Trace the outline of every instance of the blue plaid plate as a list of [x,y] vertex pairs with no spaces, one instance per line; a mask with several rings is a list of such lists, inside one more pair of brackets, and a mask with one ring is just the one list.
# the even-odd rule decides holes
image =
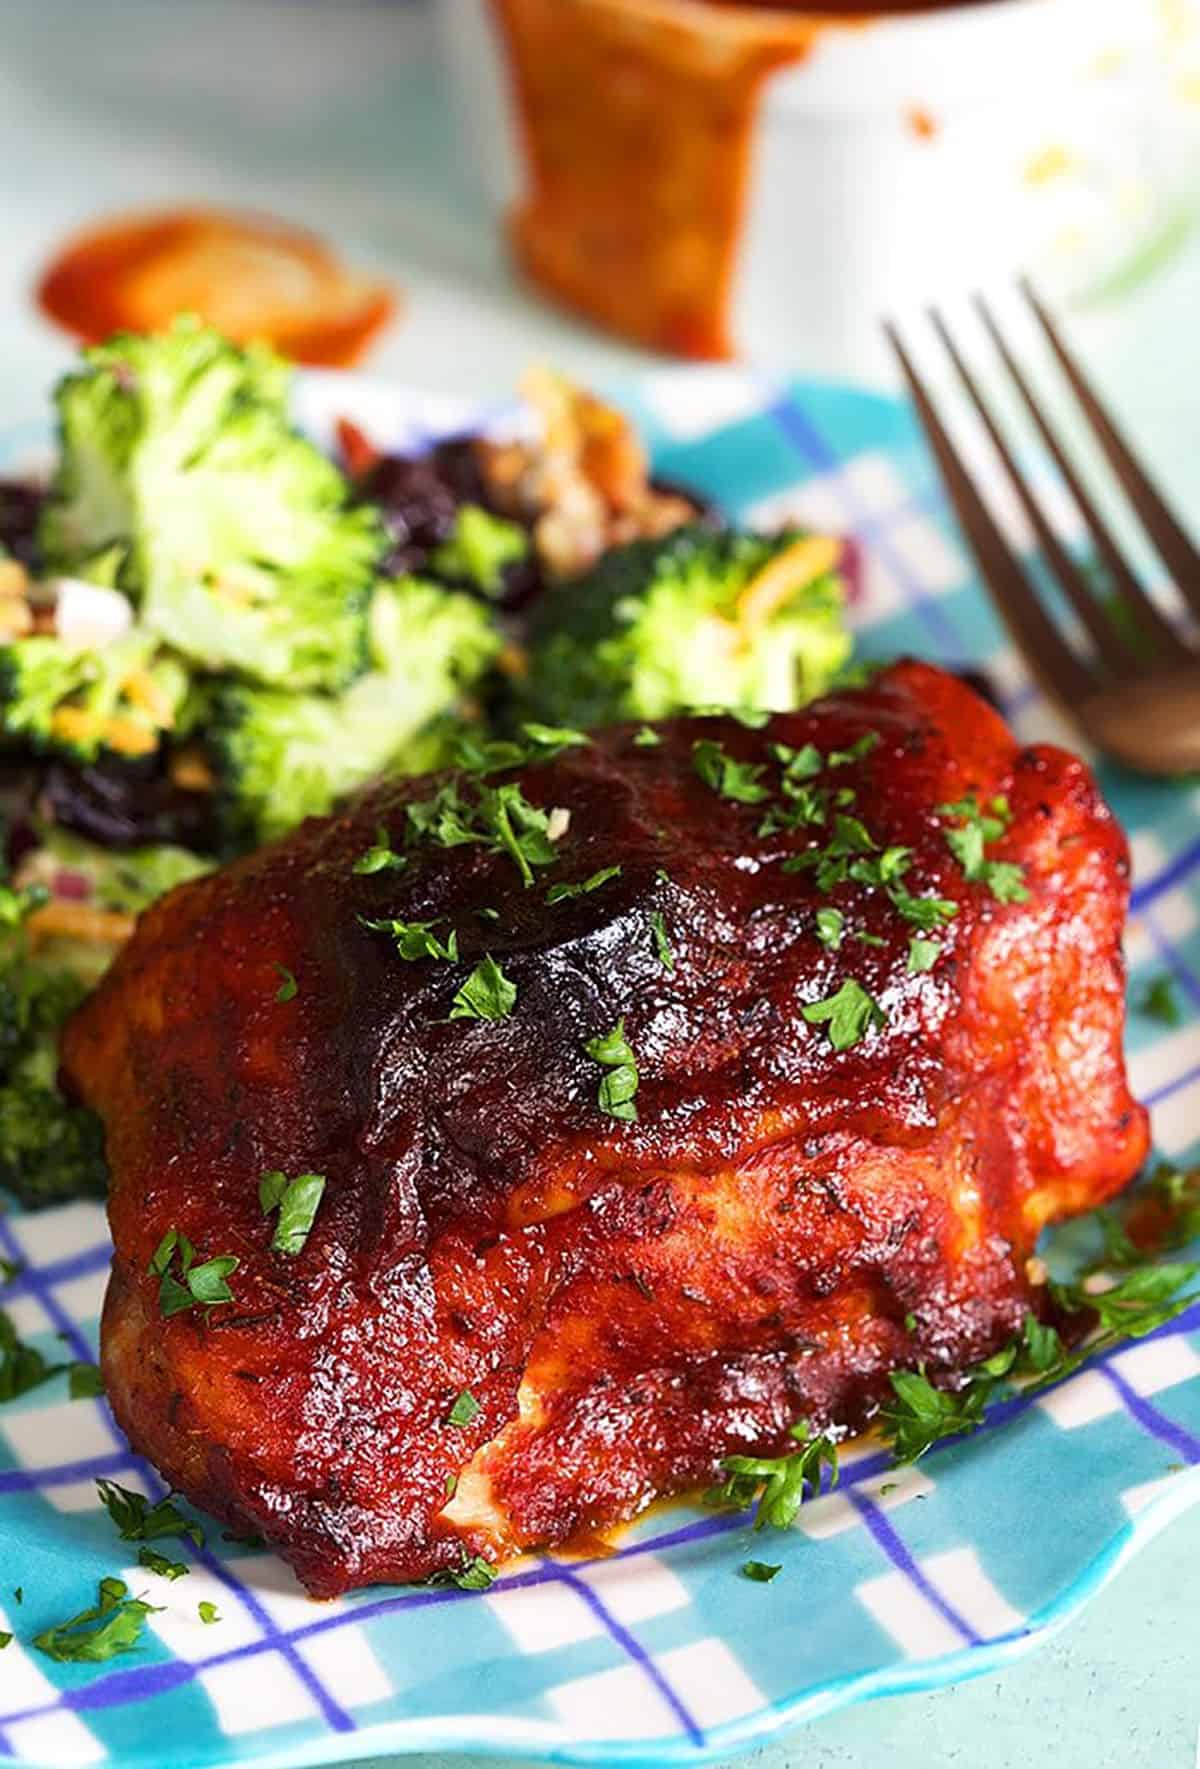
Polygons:
[[[485,1592],[375,1588],[326,1605],[308,1601],[276,1558],[225,1542],[214,1525],[189,1577],[171,1585],[143,1574],[95,1499],[97,1475],[161,1496],[162,1484],[129,1450],[102,1401],[68,1400],[63,1377],[0,1410],[0,1627],[16,1636],[0,1656],[0,1757],[50,1769],[110,1761],[130,1768],[249,1763],[281,1769],[393,1752],[469,1748],[578,1762],[694,1763],[721,1756],[841,1704],[992,1671],[1064,1623],[1153,1534],[1200,1497],[1200,1303],[1164,1330],[1095,1364],[1055,1391],[1001,1407],[1003,1422],[898,1471],[869,1443],[847,1457],[842,1488],[805,1507],[792,1532],[753,1538],[745,1520],[679,1505],[653,1511],[607,1560],[520,1562]],[[1022,738],[1064,736],[1012,653],[979,590],[910,414],[900,403],[832,385],[785,386],[726,369],[667,373],[641,381],[626,398],[664,474],[706,491],[743,519],[773,523],[786,516],[858,536],[866,564],[853,616],[866,655],[906,652],[988,669]],[[1194,1152],[1200,1090],[1200,790],[1104,773],[1107,796],[1132,835],[1137,883],[1130,931],[1130,1054],[1136,1091],[1152,1105],[1159,1151],[1177,1159]],[[1,1298],[20,1332],[50,1356],[93,1357],[108,1254],[102,1211],[78,1204],[46,1214],[0,1217],[0,1255],[24,1266]],[[406,446],[481,417],[460,403],[418,397],[369,381],[314,374],[300,386],[301,419],[320,437],[343,412],[386,445]],[[118,1574],[160,1604],[137,1651],[92,1667],[53,1664],[26,1644],[35,1633],[87,1606],[102,1575]],[[1168,972],[1185,1014],[1173,1030],[1137,1009],[1149,982]],[[739,1576],[741,1562],[765,1555],[783,1569],[769,1586]],[[0,440],[10,470],[36,440],[29,426]],[[220,1621],[202,1623],[199,1602],[215,1603]]]

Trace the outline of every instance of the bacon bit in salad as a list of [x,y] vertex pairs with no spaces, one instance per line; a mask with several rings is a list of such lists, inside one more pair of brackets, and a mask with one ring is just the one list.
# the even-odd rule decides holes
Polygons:
[[560,375],[540,367],[527,375],[523,391],[539,420],[539,434],[531,440],[497,442],[484,438],[475,445],[485,481],[498,510],[531,524],[539,556],[553,575],[566,578],[587,569],[607,548],[639,537],[663,535],[695,516],[695,507],[679,494],[657,491],[650,482],[648,459],[640,438],[624,414]]
[[841,542],[835,538],[821,535],[808,535],[800,538],[778,555],[747,585],[740,598],[738,609],[738,623],[745,631],[762,627],[789,597],[837,568],[841,555]]
[[117,946],[126,942],[133,934],[136,917],[123,912],[95,907],[85,902],[54,900],[32,913],[24,925],[29,941],[35,946],[50,939],[63,938],[94,944]]

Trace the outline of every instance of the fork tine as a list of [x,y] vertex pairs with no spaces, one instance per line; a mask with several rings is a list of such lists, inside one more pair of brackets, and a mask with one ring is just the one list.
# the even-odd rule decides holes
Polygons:
[[1111,466],[1173,578],[1176,588],[1195,614],[1200,615],[1200,552],[1148,477],[1113,418],[1094,391],[1031,282],[1023,277],[1018,284],[1076,395]]
[[887,321],[884,329],[909,388],[923,428],[939,466],[955,510],[995,602],[1028,666],[1042,679],[1055,698],[1075,707],[1095,690],[1096,684],[1050,621],[962,463],[896,327]]
[[938,310],[932,309],[929,317],[1003,463],[1036,534],[1037,540],[1075,611],[1109,669],[1119,675],[1128,674],[1133,659],[1127,645],[1088,586],[1087,580],[1051,525],[997,423],[977,381]]

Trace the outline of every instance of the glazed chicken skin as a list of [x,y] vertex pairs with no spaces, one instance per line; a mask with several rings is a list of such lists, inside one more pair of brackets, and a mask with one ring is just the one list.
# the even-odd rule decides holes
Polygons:
[[[423,1576],[603,1527],[712,1477],[727,1453],[780,1451],[793,1421],[856,1429],[889,1394],[888,1371],[922,1363],[940,1380],[995,1350],[1039,1303],[1030,1253],[1045,1223],[1098,1205],[1130,1180],[1147,1152],[1146,1113],[1129,1097],[1122,1057],[1127,846],[1084,764],[1054,747],[1019,748],[995,712],[956,678],[911,661],[756,730],[728,717],[613,729],[486,783],[513,783],[551,818],[525,882],[514,853],[479,840],[441,846],[431,804],[445,777],[398,783],[158,902],[64,1036],[65,1078],[107,1124],[115,1255],[102,1332],[106,1390],[130,1441],[195,1503],[275,1546],[315,1594]],[[231,1301],[163,1316],[153,1258],[169,1229],[187,1236],[198,1262],[235,1254]],[[324,1195],[300,1250],[276,1253],[258,1192],[263,1172],[324,1175]],[[451,1017],[456,993],[487,953],[517,991],[505,1018]],[[586,1051],[622,1023],[637,1073],[632,1119],[601,1109],[628,1090],[629,1074]],[[402,957],[394,934],[365,922],[424,922],[458,958]],[[406,864],[354,872],[382,828]],[[972,797],[987,813],[985,858],[971,848]],[[459,805],[477,802],[479,775],[456,786]],[[818,1006],[842,990],[849,1020]],[[590,885],[548,904],[550,886]]]

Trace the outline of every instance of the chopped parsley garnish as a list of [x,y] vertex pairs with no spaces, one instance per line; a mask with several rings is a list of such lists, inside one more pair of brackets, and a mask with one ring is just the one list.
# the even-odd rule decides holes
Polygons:
[[825,764],[829,769],[849,764],[864,758],[880,745],[882,739],[878,731],[870,730],[864,733],[845,750],[836,750],[829,753]]
[[456,1398],[447,1415],[447,1421],[450,1425],[460,1428],[465,1428],[470,1424],[481,1410],[481,1405],[469,1390],[463,1390]]
[[855,1046],[872,1026],[878,1027],[886,1024],[886,1016],[869,992],[854,978],[845,980],[836,992],[823,1000],[805,1005],[802,1009],[804,1019],[810,1024],[827,1026],[830,1045],[839,1052]]
[[766,1563],[758,1560],[748,1560],[742,1564],[741,1569],[742,1575],[753,1582],[768,1583],[772,1581],[782,1569],[781,1564]]
[[102,1397],[105,1392],[101,1371],[97,1365],[77,1360],[69,1368],[69,1395],[72,1400]]
[[914,935],[910,940],[907,965],[907,969],[910,974],[921,974],[932,970],[942,952],[942,945],[937,941],[930,940]]
[[189,1575],[191,1570],[187,1563],[180,1561],[172,1561],[166,1556],[145,1545],[138,1551],[138,1565],[172,1582]]
[[511,1014],[517,995],[516,985],[504,974],[500,965],[488,954],[476,966],[454,995],[449,1016],[451,1020],[464,1018],[494,1021],[506,1018]]
[[220,1621],[220,1615],[216,1604],[210,1600],[200,1600],[198,1604],[198,1612],[200,1621],[207,1625],[215,1624]]
[[457,781],[446,782],[432,799],[411,803],[405,808],[413,836],[447,847],[478,843],[510,856],[527,888],[534,882],[533,868],[553,864],[559,858],[550,834],[551,815],[526,799],[518,782],[508,782],[495,786],[478,779],[472,783],[473,798],[465,797]]
[[839,1478],[838,1451],[833,1441],[823,1434],[810,1438],[807,1422],[793,1426],[788,1434],[800,1445],[796,1451],[777,1458],[760,1458],[736,1455],[725,1458],[720,1466],[726,1475],[725,1481],[705,1494],[706,1503],[725,1509],[746,1510],[758,1495],[754,1527],[757,1531],[768,1526],[783,1529],[791,1527],[806,1498],[816,1497],[821,1490],[823,1469],[829,1470],[828,1486],[836,1486]]
[[277,961],[274,967],[281,980],[280,986],[275,995],[275,1001],[282,1004],[292,1001],[297,996],[298,990],[297,980],[291,970]]
[[886,948],[887,941],[884,937],[869,931],[858,930],[854,933],[853,937],[856,943],[872,948]]
[[[227,1280],[240,1263],[236,1255],[221,1255],[196,1263],[196,1249],[186,1236],[173,1227],[166,1231],[149,1263],[148,1272],[159,1277],[159,1304],[161,1316],[168,1318],[194,1307],[209,1308],[234,1301]],[[178,1261],[178,1275],[172,1268]]]
[[49,1363],[39,1350],[21,1341],[11,1319],[4,1311],[0,1311],[0,1404],[6,1403],[34,1390],[58,1374],[67,1366]]
[[590,744],[591,739],[586,732],[574,728],[550,726],[539,722],[527,721],[521,727],[523,733],[536,750],[551,753],[537,758],[548,760],[567,748]]
[[721,796],[740,803],[753,804],[762,802],[770,796],[769,788],[760,781],[766,765],[740,762],[726,752],[722,744],[710,739],[700,739],[693,744],[693,768],[704,783]]
[[0,1631],[0,1650],[3,1650],[10,1645],[14,1637],[12,1633],[7,1631]]
[[110,1480],[98,1478],[95,1483],[101,1501],[115,1525],[122,1540],[146,1542],[176,1536],[190,1539],[198,1549],[204,1546],[204,1534],[199,1524],[185,1517],[175,1504],[171,1493],[154,1504],[139,1492],[127,1489]]
[[487,1561],[480,1556],[465,1557],[458,1567],[442,1569],[430,1576],[424,1583],[433,1587],[454,1586],[465,1591],[479,1591],[488,1589],[496,1579],[496,1569]]
[[663,968],[669,973],[674,973],[676,966],[675,957],[668,938],[664,914],[661,910],[654,910],[651,915],[651,931],[656,955]]
[[393,850],[386,828],[381,824],[377,829],[375,844],[363,852],[353,863],[352,872],[357,875],[371,875],[387,870],[402,870],[409,863],[405,856]]
[[432,932],[438,921],[419,921],[407,922],[393,918],[371,919],[360,917],[361,924],[370,930],[389,933],[395,941],[397,952],[401,959],[411,962],[427,958],[454,963],[458,958],[457,933],[452,929],[446,941],[441,940]]
[[859,878],[861,882],[879,882],[873,875],[877,862],[865,871],[858,857],[872,852],[876,845],[868,830],[859,818],[838,812],[834,819],[834,834],[824,847],[805,851],[794,855],[784,862],[782,870],[787,873],[815,869],[818,891],[827,894],[851,877]]
[[837,950],[840,946],[843,938],[845,917],[840,910],[830,907],[824,907],[816,911],[816,930],[819,941],[827,950]]
[[797,749],[782,743],[772,743],[771,753],[782,768],[785,778],[795,781],[815,778],[824,769],[824,759],[819,749],[813,743],[807,743]]
[[957,916],[960,907],[954,900],[934,897],[915,896],[894,883],[889,888],[889,897],[893,905],[905,920],[922,931],[932,931]]
[[1182,1021],[1182,1013],[1174,992],[1173,980],[1170,975],[1164,973],[1153,980],[1146,988],[1138,1003],[1138,1009],[1144,1015],[1171,1027],[1178,1027]]
[[651,727],[644,725],[634,734],[633,742],[636,747],[656,747],[661,745],[662,741],[661,735]]
[[610,1032],[587,1042],[584,1047],[587,1055],[608,1070],[601,1080],[598,1095],[599,1109],[608,1116],[625,1121],[636,1121],[638,1116],[635,1098],[640,1083],[635,1055],[625,1036],[625,1022],[622,1016]]
[[562,882],[551,885],[547,890],[545,900],[548,905],[552,905],[588,894],[598,889],[611,880],[621,875],[622,869],[621,864],[614,864],[600,869],[582,881],[575,883]]
[[6,1285],[16,1280],[24,1270],[24,1263],[6,1258],[0,1257],[0,1283]]
[[280,1170],[262,1173],[259,1184],[259,1202],[264,1215],[279,1212],[270,1246],[272,1251],[295,1257],[302,1251],[313,1225],[326,1185],[326,1176],[307,1172],[289,1180]]
[[877,855],[853,861],[849,869],[849,875],[854,881],[872,887],[888,889],[899,882],[909,867],[911,860],[911,849],[894,844]]
[[889,1377],[895,1397],[882,1408],[883,1434],[891,1444],[895,1460],[902,1463],[915,1461],[941,1438],[973,1431],[983,1423],[985,1405],[994,1388],[994,1382],[969,1386],[957,1393],[948,1393],[934,1386],[923,1373],[893,1370]]
[[104,1662],[119,1654],[133,1649],[141,1641],[146,1615],[159,1612],[159,1607],[129,1596],[127,1587],[121,1579],[106,1577],[99,1582],[97,1603],[66,1621],[43,1631],[34,1637],[33,1645],[52,1660],[64,1663],[89,1663]]
[[936,808],[939,816],[958,819],[958,826],[944,831],[947,846],[958,861],[968,881],[984,884],[996,900],[1007,903],[1027,902],[1030,894],[1024,882],[1024,869],[1015,863],[989,860],[986,856],[986,845],[1002,837],[1011,825],[1011,813],[1007,799],[1002,796],[992,798],[989,812],[982,811],[974,795]]

